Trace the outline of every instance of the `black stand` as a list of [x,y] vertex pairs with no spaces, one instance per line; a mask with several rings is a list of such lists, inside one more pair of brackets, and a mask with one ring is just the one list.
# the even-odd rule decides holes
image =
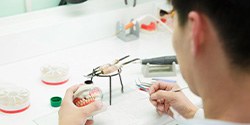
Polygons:
[[115,76],[119,75],[119,77],[121,85],[121,90],[122,94],[124,91],[124,87],[122,82],[121,73],[122,70],[120,69],[118,69],[117,73],[112,74],[108,75],[99,74],[95,74],[95,70],[93,70],[93,74],[94,74],[92,78],[91,76],[91,80],[93,80],[93,77],[97,76],[98,77],[109,77],[109,102],[111,106],[112,102],[112,77]]

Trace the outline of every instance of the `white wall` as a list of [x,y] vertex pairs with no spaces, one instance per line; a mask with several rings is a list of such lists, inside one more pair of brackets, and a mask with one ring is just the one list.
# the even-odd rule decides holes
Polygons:
[[[155,9],[156,9],[155,2],[150,2],[140,5],[135,8],[131,7],[127,7],[123,9],[115,9],[117,10],[98,12],[96,9],[96,13],[88,14],[81,14],[85,12],[91,11],[91,7],[73,6],[69,9],[68,7],[56,9],[51,9],[46,11],[27,14],[28,15],[17,16],[0,20],[0,27],[4,27],[0,29],[0,65],[3,65],[45,54],[63,49],[72,47],[81,44],[98,40],[103,38],[110,37],[115,34],[115,30],[116,22],[120,20],[123,22],[127,23],[130,19],[139,17],[139,16],[150,13],[153,14]],[[86,11],[82,11],[84,7]],[[166,1],[164,0],[157,0],[160,1]]]

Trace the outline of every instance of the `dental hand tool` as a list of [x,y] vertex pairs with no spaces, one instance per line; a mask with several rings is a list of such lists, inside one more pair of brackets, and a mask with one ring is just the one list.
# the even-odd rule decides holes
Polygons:
[[118,71],[118,69],[119,69],[123,66],[135,61],[139,59],[138,58],[131,60],[122,64],[118,64],[112,65],[103,69],[103,71],[102,69],[100,74],[108,74],[112,73],[116,71]]
[[100,71],[101,71],[109,67],[111,67],[111,66],[116,64],[125,59],[129,57],[131,55],[128,55],[119,59],[115,59],[112,63],[105,64],[97,67],[93,70],[94,71],[86,76],[90,76],[94,74],[92,73],[96,73],[99,72],[100,75]]
[[123,66],[135,61],[139,60],[139,58],[136,58],[134,59],[121,64],[119,64],[119,62],[129,57],[129,56],[129,55],[122,58],[116,60],[112,63],[110,64],[106,64],[98,67],[94,69],[92,73],[89,74],[85,77],[90,77],[92,76],[99,75],[103,74],[104,75],[112,73],[119,70]]
[[172,92],[179,92],[185,89],[190,88],[188,87],[185,87],[181,88],[170,90]]
[[[149,89],[153,83],[149,83],[140,81],[140,79],[137,80],[139,81],[135,80],[136,84],[136,86],[143,90],[147,92],[149,91]],[[179,92],[185,89],[188,89],[190,87],[182,87],[184,88],[180,88],[169,90],[169,92]]]
[[94,69],[94,70],[98,71],[99,69],[100,71],[104,70],[104,69],[116,64],[125,59],[129,57],[129,55],[126,56],[119,59],[115,59],[112,63],[105,64]]

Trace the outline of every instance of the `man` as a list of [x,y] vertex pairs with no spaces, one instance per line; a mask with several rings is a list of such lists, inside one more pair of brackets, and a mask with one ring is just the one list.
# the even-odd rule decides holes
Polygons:
[[[237,124],[250,123],[250,94],[249,96],[250,88],[250,19],[247,13],[250,9],[250,3],[246,0],[173,0],[172,3],[176,11],[175,22],[175,28],[173,38],[173,43],[182,74],[184,78],[187,82],[192,92],[201,97],[203,101],[205,119],[201,120],[190,120],[183,122],[183,124],[212,124],[210,125],[222,124],[226,125]],[[198,108],[191,103],[184,95],[182,92],[171,92],[172,89],[178,88],[178,86],[174,84],[159,82],[150,87],[150,100],[160,114],[165,113],[172,115],[172,113],[169,107],[173,108],[184,117],[188,119],[192,119],[198,112]],[[67,112],[67,105],[73,105],[72,100],[72,94],[75,89],[70,89],[66,94],[63,104],[59,113],[60,120],[61,119],[68,113],[74,113],[71,110]],[[98,103],[93,103],[80,112],[85,119],[92,111],[98,110],[102,105]],[[78,119],[74,118],[71,119],[79,122],[72,122],[78,124],[85,123],[86,120],[79,116]],[[75,117],[77,117],[78,113],[75,113]],[[61,120],[67,122],[67,118],[66,120]]]
[[[201,124],[219,124],[242,123],[250,123],[250,95],[249,97],[250,88],[250,18],[246,16],[244,12],[248,12],[250,9],[250,3],[246,0],[173,0],[172,3],[177,13],[173,38],[173,42],[174,46],[180,66],[181,71],[184,78],[187,82],[192,92],[201,97],[203,101],[204,111],[206,119],[214,119],[212,120],[204,120],[198,123]],[[186,118],[193,118],[196,113],[197,108],[190,103],[190,101],[185,98],[182,93],[168,91],[179,86],[163,83],[157,83],[151,87],[150,95],[151,95],[150,101],[157,107],[158,112],[163,113],[167,113],[171,115],[170,106]],[[194,121],[189,121],[194,124]]]

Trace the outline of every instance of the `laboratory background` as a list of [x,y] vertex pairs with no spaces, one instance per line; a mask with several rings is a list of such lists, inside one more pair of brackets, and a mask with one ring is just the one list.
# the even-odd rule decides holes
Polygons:
[[[174,111],[174,118],[165,115],[159,116],[155,110],[154,106],[150,103],[148,91],[149,87],[156,81],[177,82],[182,89],[183,93],[198,107],[202,107],[201,99],[190,91],[187,84],[181,75],[178,63],[172,44],[173,24],[173,7],[165,0],[1,0],[0,7],[0,125],[58,125],[58,111],[65,93],[70,86],[81,83],[89,85],[92,90],[91,96],[96,96],[107,105],[107,109],[93,116],[96,125],[176,125],[175,119],[182,119],[184,118]],[[85,91],[84,88],[76,93],[74,103],[79,106],[88,104],[94,101],[93,98],[88,98],[85,103],[78,100]]]

